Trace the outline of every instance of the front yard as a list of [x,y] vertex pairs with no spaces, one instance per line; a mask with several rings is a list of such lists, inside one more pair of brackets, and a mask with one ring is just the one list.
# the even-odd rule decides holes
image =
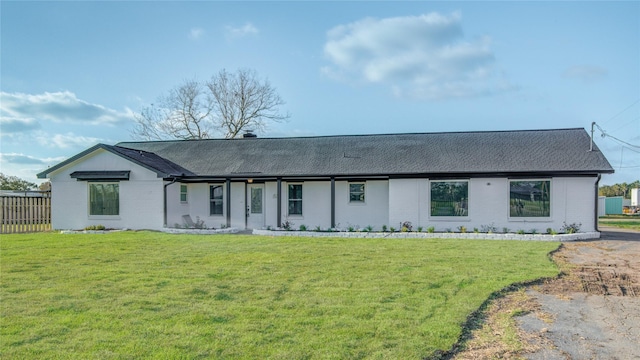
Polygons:
[[239,235],[175,235],[150,232],[122,232],[109,234],[44,234],[4,235],[0,241],[1,261],[0,358],[171,358],[274,359],[329,358],[333,359],[384,358],[419,359],[431,356],[438,350],[447,350],[457,341],[466,318],[494,292],[510,284],[556,275],[558,270],[547,255],[560,245],[556,242],[419,239],[347,239],[245,236]]

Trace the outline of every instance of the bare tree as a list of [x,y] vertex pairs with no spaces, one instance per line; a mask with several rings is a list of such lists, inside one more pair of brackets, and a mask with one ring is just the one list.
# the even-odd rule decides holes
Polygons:
[[225,134],[225,138],[234,138],[239,135],[242,130],[264,131],[267,122],[272,121],[278,122],[288,118],[289,114],[283,114],[279,112],[279,106],[284,105],[284,102],[267,80],[261,81],[257,77],[255,71],[247,69],[241,69],[232,74],[223,69],[218,74],[213,76],[207,84],[213,99],[213,107],[216,114],[216,124]]
[[152,105],[143,109],[136,117],[136,126],[131,133],[134,137],[147,140],[181,139],[185,140],[209,138],[214,125],[211,100],[204,85],[195,80],[187,80],[180,85],[171,90],[168,95],[160,98],[157,105]]
[[277,122],[287,119],[290,115],[280,113],[278,109],[284,102],[267,80],[261,81],[253,70],[243,69],[231,74],[224,69],[205,83],[194,80],[189,80],[171,90],[166,96],[160,98],[157,105],[152,105],[143,109],[136,117],[136,126],[132,131],[133,137],[146,140],[183,139],[199,139],[210,138],[215,132],[227,138],[235,138],[244,130],[264,131],[268,122],[273,121]]

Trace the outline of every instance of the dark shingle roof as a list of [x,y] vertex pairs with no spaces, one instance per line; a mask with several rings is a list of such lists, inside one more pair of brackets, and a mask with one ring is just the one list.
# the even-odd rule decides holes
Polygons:
[[42,172],[37,174],[37,178],[46,178],[48,174],[73,162],[99,149],[105,150],[120,156],[148,169],[157,173],[159,177],[181,176],[180,175],[194,176],[197,175],[184,168],[172,162],[153,153],[150,153],[140,149],[137,150],[104,144],[98,144],[60,163],[53,166]]
[[[337,136],[284,138],[222,139],[177,141],[137,142],[123,142],[116,145],[115,150],[135,159],[135,151],[142,151],[146,154],[154,154],[168,162],[162,165],[159,159],[154,160],[154,166],[181,166],[186,175],[191,173],[201,177],[241,177],[251,173],[253,177],[357,176],[395,176],[420,174],[457,175],[472,174],[476,175],[517,174],[585,174],[612,173],[613,169],[599,149],[594,145],[594,151],[589,151],[590,139],[584,128],[575,129],[436,133]],[[152,156],[137,160],[148,161]]]

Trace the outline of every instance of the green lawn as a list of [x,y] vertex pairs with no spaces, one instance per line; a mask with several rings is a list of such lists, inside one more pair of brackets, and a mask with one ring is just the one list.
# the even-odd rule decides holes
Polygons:
[[640,215],[610,215],[599,218],[599,225],[610,226],[626,229],[636,230],[640,230]]
[[1,271],[0,294],[0,358],[55,358],[100,359],[179,358],[258,359],[382,359],[386,358],[417,359],[432,356],[436,350],[448,350],[461,334],[461,323],[494,292],[512,283],[557,275],[558,270],[546,255],[560,244],[548,242],[394,239],[349,239],[285,238],[232,235],[201,236],[195,235],[173,235],[150,232],[124,232],[120,233],[66,235],[53,233],[16,235],[3,235],[0,241]]

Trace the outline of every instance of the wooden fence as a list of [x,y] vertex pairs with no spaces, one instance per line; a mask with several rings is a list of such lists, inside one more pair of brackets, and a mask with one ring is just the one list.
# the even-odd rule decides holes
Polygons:
[[6,234],[11,233],[21,233],[47,231],[51,230],[51,198],[48,196],[26,197],[22,196],[2,196],[0,199],[0,233]]

